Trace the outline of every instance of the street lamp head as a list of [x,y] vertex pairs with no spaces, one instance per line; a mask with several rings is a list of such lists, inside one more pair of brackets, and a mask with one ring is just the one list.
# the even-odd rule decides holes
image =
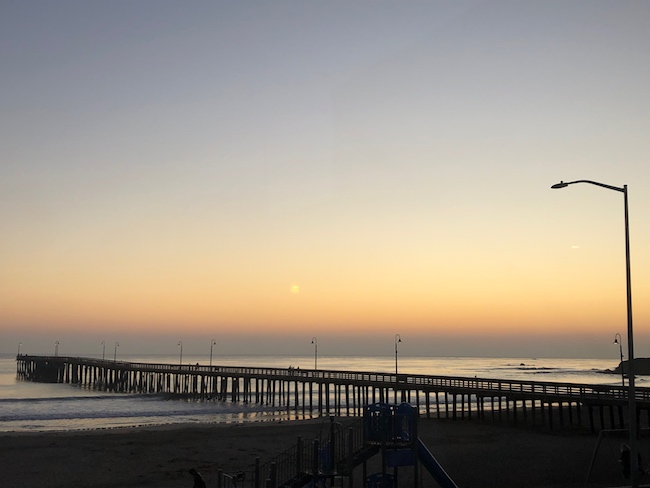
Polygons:
[[553,189],[557,189],[564,188],[568,186],[568,185],[569,184],[562,181],[561,182],[553,185],[552,186],[551,188]]

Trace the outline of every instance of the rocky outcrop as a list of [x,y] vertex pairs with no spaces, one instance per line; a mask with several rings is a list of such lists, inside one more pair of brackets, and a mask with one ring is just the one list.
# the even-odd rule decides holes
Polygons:
[[[634,358],[634,375],[650,375],[650,358]],[[628,361],[623,361],[614,370],[610,370],[611,373],[620,374],[627,374],[628,368]]]

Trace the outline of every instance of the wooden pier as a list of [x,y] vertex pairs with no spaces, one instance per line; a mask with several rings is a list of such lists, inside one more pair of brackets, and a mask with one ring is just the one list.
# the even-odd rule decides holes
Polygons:
[[[340,415],[361,416],[365,404],[410,402],[423,416],[455,419],[476,418],[525,425],[542,425],[551,428],[587,427],[593,431],[627,427],[627,389],[621,386],[502,380],[496,379],[328,370],[316,370],[293,368],[272,368],[138,363],[77,357],[18,355],[17,360],[17,378],[29,381],[74,384],[84,388],[115,392],[147,394],[169,394],[199,399],[263,404],[299,414]],[[650,388],[636,387],[638,426],[650,427]]]

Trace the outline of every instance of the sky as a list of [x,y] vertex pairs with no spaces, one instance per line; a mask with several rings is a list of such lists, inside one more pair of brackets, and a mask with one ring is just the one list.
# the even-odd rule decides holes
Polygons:
[[635,356],[650,356],[650,169],[650,60],[650,3],[641,1],[367,0],[297,1],[2,1],[0,10],[0,353],[52,353],[57,340],[60,354],[98,353],[101,343],[119,341],[121,354],[174,353],[182,340],[187,354],[206,352],[213,338],[222,354],[311,354],[316,336],[320,355],[391,355],[399,333],[401,356],[619,357],[614,334],[627,335],[623,193],[585,183],[552,191],[558,181],[590,180],[628,189]]

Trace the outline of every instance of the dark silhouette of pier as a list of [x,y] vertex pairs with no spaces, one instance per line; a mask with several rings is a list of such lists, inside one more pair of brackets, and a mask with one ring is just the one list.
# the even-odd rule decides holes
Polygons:
[[[553,428],[587,427],[592,431],[628,427],[627,408],[628,389],[621,386],[441,376],[311,369],[247,367],[140,363],[77,357],[18,355],[17,360],[17,376],[26,381],[74,384],[85,388],[116,392],[148,394],[167,394],[198,399],[262,404],[304,414],[361,416],[365,405],[376,403],[411,403],[422,416],[457,419],[476,418],[486,420],[507,421],[516,425],[542,425]],[[637,421],[650,427],[650,388],[636,388]]]

